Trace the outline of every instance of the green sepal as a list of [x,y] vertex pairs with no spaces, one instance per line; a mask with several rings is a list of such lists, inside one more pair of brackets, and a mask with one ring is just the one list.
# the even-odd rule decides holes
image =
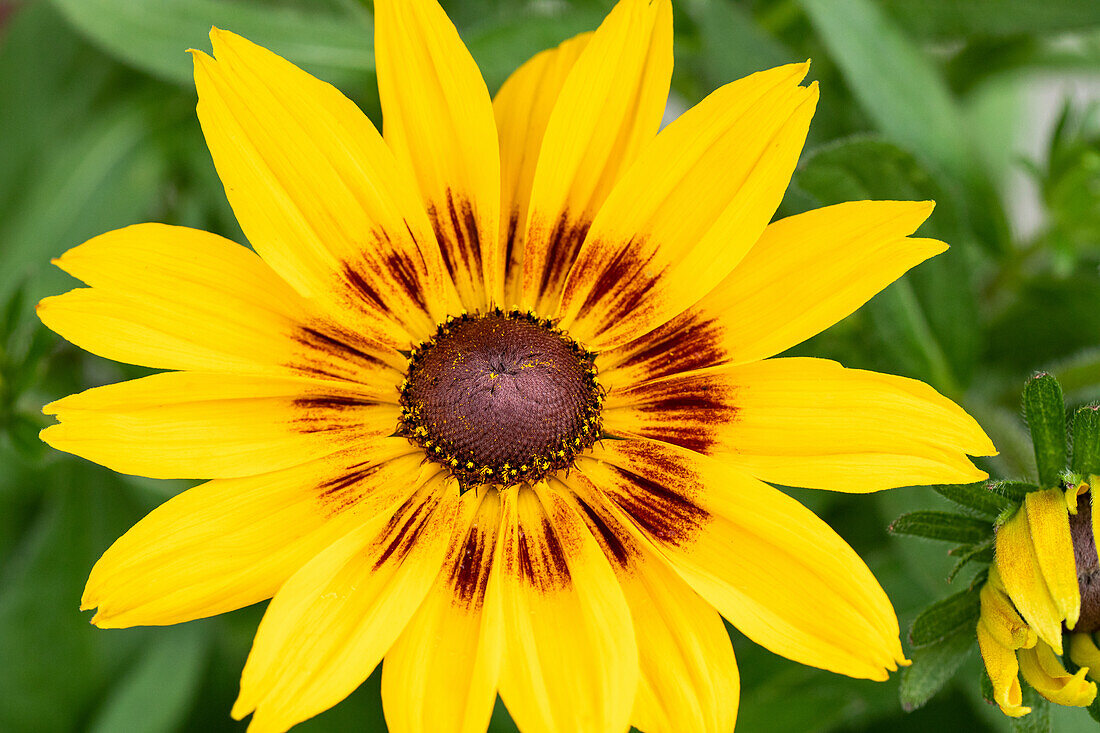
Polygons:
[[1038,373],[1029,380],[1025,386],[1023,396],[1023,408],[1032,439],[1041,487],[1050,488],[1060,486],[1061,475],[1066,466],[1066,427],[1064,399],[1061,387],[1056,378],[1048,373]]
[[1087,476],[1091,474],[1100,474],[1100,405],[1087,405],[1076,410],[1073,420],[1073,428],[1072,457],[1071,468],[1073,472]]
[[900,515],[889,527],[889,531],[894,534],[911,535],[936,540],[972,544],[988,540],[992,534],[993,526],[989,521],[953,513],[940,511],[917,511]]
[[1031,492],[1040,490],[1040,486],[1031,482],[1019,481],[1009,481],[993,481],[986,484],[986,490],[993,494],[1003,497],[1017,504],[1023,501],[1027,494]]
[[958,633],[971,630],[976,626],[980,615],[979,594],[975,589],[967,589],[931,604],[922,611],[913,622],[909,631],[909,641],[914,648],[922,648],[939,642]]
[[992,536],[983,542],[972,545],[967,550],[963,547],[955,548],[949,553],[953,556],[959,556],[959,559],[947,576],[947,582],[953,582],[958,573],[970,562],[981,562],[990,563],[994,560],[993,539]]
[[987,490],[984,484],[980,483],[961,485],[937,485],[930,487],[936,492],[953,503],[992,518],[999,516],[1001,512],[1010,507],[1013,502],[1000,495]]
[[947,637],[936,643],[912,651],[912,665],[902,670],[900,684],[900,700],[902,708],[909,712],[921,707],[946,685],[970,654],[975,645],[974,631],[971,627],[954,635]]

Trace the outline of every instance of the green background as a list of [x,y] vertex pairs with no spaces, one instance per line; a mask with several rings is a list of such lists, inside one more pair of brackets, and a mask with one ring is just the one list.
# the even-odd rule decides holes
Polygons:
[[[73,285],[48,259],[94,235],[143,220],[205,228],[245,242],[226,203],[196,122],[188,47],[208,49],[207,30],[216,24],[262,43],[339,87],[380,123],[373,67],[371,5],[357,0],[39,0],[0,5],[0,535],[0,732],[146,732],[242,730],[227,714],[262,607],[170,628],[101,631],[76,609],[87,572],[104,548],[146,512],[187,485],[122,476],[45,447],[37,439],[42,403],[85,388],[136,376],[142,371],[86,355],[44,329],[33,316],[33,302]],[[939,207],[920,233],[946,240],[953,248],[888,288],[855,315],[794,351],[925,380],[966,407],[986,427],[1002,454],[983,465],[998,477],[1031,476],[1034,462],[1018,410],[1024,378],[1039,368],[1058,375],[1071,406],[1100,398],[1100,116],[1087,97],[1100,98],[1100,4],[1094,0],[788,0],[769,2],[683,0],[677,3],[674,102],[687,107],[724,82],[776,64],[811,58],[823,94],[802,161],[779,216],[845,200],[868,198],[936,199]],[[888,683],[854,681],[778,659],[732,631],[743,679],[739,732],[1010,730],[1009,721],[981,700],[975,648],[944,691],[915,713],[901,710],[898,674]],[[886,525],[902,511],[946,505],[927,487],[862,496],[792,491],[840,531],[868,561],[896,605],[904,630],[921,607],[966,585],[974,571],[966,568],[951,586],[945,579],[954,562],[938,543],[887,536]],[[508,73],[534,53],[597,24],[611,4],[606,0],[465,0],[444,3],[495,92]],[[351,699],[300,727],[302,731],[383,730],[377,672]],[[1033,730],[1083,731],[1096,726],[1082,710],[1054,709],[1049,727],[1024,719]],[[499,704],[491,730],[515,730]]]

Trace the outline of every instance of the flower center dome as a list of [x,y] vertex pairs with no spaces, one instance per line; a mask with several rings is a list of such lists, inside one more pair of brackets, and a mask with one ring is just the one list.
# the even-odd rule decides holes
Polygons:
[[596,379],[595,357],[548,321],[526,313],[495,311],[484,314],[464,315],[441,324],[433,337],[413,350],[401,392],[402,416],[398,433],[423,447],[429,458],[450,468],[463,492],[479,484],[511,485],[521,481],[536,482],[552,471],[568,468],[577,454],[591,446],[599,436],[602,395]]

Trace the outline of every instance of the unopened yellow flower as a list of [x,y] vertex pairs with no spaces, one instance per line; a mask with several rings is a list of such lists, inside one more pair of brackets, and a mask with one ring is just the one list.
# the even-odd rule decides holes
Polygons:
[[[981,611],[977,632],[980,650],[994,690],[994,699],[1005,714],[1016,718],[1031,712],[1023,703],[1018,674],[1046,699],[1065,706],[1086,706],[1092,703],[1098,690],[1092,680],[1100,680],[1100,653],[1092,636],[1100,627],[1100,565],[1097,561],[1090,484],[1083,484],[1064,490],[1055,488],[1028,493],[1021,508],[996,531],[995,560],[980,594]],[[1063,631],[1069,634],[1068,655],[1079,669],[1071,675],[1057,656],[1064,654]]]
[[825,523],[764,481],[851,492],[984,478],[965,456],[992,454],[990,440],[962,410],[922,383],[804,358],[768,359],[851,313],[880,289],[946,245],[910,236],[931,211],[929,202],[853,202],[770,222],[796,164],[817,99],[817,85],[800,86],[807,64],[784,66],[723,86],[658,134],[672,67],[672,18],[668,0],[620,2],[599,29],[532,58],[492,99],[455,29],[433,0],[376,0],[376,52],[385,137],[348,99],[275,55],[228,32],[212,32],[214,57],[194,53],[199,118],[227,196],[255,253],[211,234],[151,223],[108,233],[62,255],[57,264],[91,286],[42,301],[39,315],[56,332],[101,356],[170,371],[61,399],[45,408],[60,420],[42,434],[50,444],[124,472],[156,477],[213,478],[160,506],[113,545],[93,569],[82,603],[103,627],[178,623],[271,599],[243,675],[235,716],[252,715],[252,731],[282,730],[339,702],[385,658],[381,694],[392,731],[484,731],[498,691],[523,731],[729,731],[736,715],[739,676],[720,613],[758,643],[792,659],[856,677],[882,679],[903,659],[894,609],[865,565]]

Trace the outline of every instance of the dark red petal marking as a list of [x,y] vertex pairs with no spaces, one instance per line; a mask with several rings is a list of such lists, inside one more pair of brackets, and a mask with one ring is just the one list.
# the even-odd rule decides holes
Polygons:
[[679,376],[645,384],[615,393],[613,405],[625,405],[624,409],[634,409],[643,423],[636,430],[639,435],[705,453],[719,443],[721,432],[737,418],[736,388],[721,376],[710,373]]

